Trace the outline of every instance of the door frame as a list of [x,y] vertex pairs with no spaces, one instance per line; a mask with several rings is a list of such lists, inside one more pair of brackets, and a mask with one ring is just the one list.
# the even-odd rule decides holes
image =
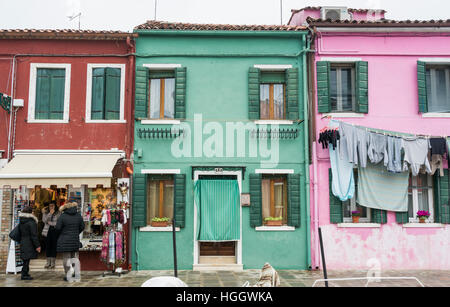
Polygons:
[[[217,176],[230,175],[236,175],[238,183],[239,189],[239,200],[240,222],[240,238],[237,242],[236,247],[236,262],[238,265],[242,265],[242,207],[240,204],[240,199],[242,191],[242,171],[226,171],[218,172],[214,171],[194,170],[194,178],[193,185],[195,186],[196,181],[198,180],[200,175],[213,175]],[[195,196],[194,199],[194,228],[193,232],[194,240],[194,266],[199,264],[200,251],[199,242],[196,237],[197,221],[197,205],[195,201]]]

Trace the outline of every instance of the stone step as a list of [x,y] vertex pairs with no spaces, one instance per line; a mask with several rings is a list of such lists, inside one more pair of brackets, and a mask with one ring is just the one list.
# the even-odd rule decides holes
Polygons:
[[213,264],[217,265],[222,264],[236,264],[236,257],[234,256],[200,256],[199,259],[199,264]]

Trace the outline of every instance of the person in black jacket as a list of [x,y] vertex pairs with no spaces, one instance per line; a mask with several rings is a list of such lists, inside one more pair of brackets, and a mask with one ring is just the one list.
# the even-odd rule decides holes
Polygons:
[[37,227],[37,217],[32,214],[32,208],[27,205],[19,214],[19,227],[21,236],[20,245],[20,256],[22,260],[23,264],[21,274],[21,280],[30,280],[34,279],[29,275],[29,267],[30,259],[36,259],[38,254],[41,250],[40,243],[38,238]]
[[[70,202],[60,207],[59,209],[62,213],[60,217],[58,218],[55,229],[58,235],[56,251],[63,253],[63,265],[66,277],[63,279],[67,281],[72,281],[72,274],[75,270],[75,281],[80,281],[80,265],[78,252],[81,244],[79,239],[79,235],[84,229],[84,223],[80,214],[77,210],[78,204],[75,202]],[[75,269],[73,269],[72,264],[75,264]]]

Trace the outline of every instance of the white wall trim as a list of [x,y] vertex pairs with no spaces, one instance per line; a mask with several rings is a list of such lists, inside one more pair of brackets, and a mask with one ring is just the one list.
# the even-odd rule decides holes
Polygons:
[[292,65],[281,65],[263,64],[256,64],[255,63],[254,68],[257,68],[261,70],[274,71],[284,71],[284,70],[292,68]]
[[344,113],[323,113],[322,116],[330,116],[333,118],[364,118],[365,114],[363,113],[348,112]]
[[294,174],[294,169],[255,169],[255,174]]
[[[171,232],[173,231],[172,226],[162,227],[154,227],[147,225],[149,226],[141,227],[140,226],[139,231],[142,232]],[[179,227],[175,227],[175,231],[180,231],[180,229]]]
[[[86,96],[86,106],[85,123],[127,123],[124,119],[125,94],[125,80],[126,64],[97,64],[87,63],[87,73]],[[94,68],[108,68],[106,67],[115,68],[121,68],[120,93],[120,109],[119,120],[91,120],[92,95],[92,72]]]
[[141,120],[140,123],[144,125],[161,125],[168,124],[166,125],[180,124],[181,122],[180,120],[168,119],[167,120],[163,119],[153,119],[155,120],[149,119],[144,119],[146,120]]
[[338,223],[337,226],[339,228],[380,228],[381,226],[381,224],[375,223]]
[[423,113],[422,116],[422,118],[450,118],[450,113]]
[[355,62],[362,61],[362,58],[352,57],[320,57],[320,61],[327,61],[335,63],[342,63]]
[[[71,64],[63,63],[30,63],[30,80],[29,87],[28,110],[27,123],[68,123],[69,121],[70,90],[71,76]],[[63,120],[35,119],[36,88],[37,70],[39,68],[65,68],[65,84],[64,101],[64,105]]]
[[444,224],[438,223],[407,223],[402,225],[403,228],[444,228],[445,226]]
[[256,120],[253,122],[257,125],[292,125],[293,123],[293,121],[291,120]]
[[149,68],[151,70],[171,70],[173,69],[182,67],[182,65],[180,64],[144,64],[141,66]]
[[450,64],[450,58],[419,58],[418,61],[419,61],[432,64]]
[[141,174],[180,174],[181,170],[179,169],[141,169]]
[[258,226],[260,227],[255,227],[255,231],[295,231],[295,227],[291,226]]

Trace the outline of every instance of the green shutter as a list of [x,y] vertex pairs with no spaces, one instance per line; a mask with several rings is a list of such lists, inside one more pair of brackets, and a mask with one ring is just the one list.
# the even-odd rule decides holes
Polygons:
[[146,174],[140,174],[136,173],[134,176],[133,189],[133,193],[132,214],[133,212],[132,221],[133,227],[142,227],[147,225],[147,176]]
[[35,112],[35,119],[49,119],[62,120],[64,113],[64,103],[65,81],[65,69],[37,69],[36,91]]
[[450,224],[450,212],[449,199],[450,189],[449,184],[448,169],[444,169],[444,176],[442,177],[439,176],[438,171],[434,176],[434,201],[435,221],[439,223]]
[[400,224],[405,224],[409,222],[409,219],[408,212],[396,212],[396,222]]
[[362,113],[368,113],[368,62],[364,61],[357,61],[356,64],[356,90],[357,108],[357,112]]
[[343,216],[342,201],[332,193],[332,171],[330,167],[329,169],[329,201],[330,219],[330,223],[334,223],[334,224],[343,222]]
[[287,77],[285,72],[283,71],[265,71],[260,73],[260,83],[265,83],[282,84],[286,83],[286,79]]
[[177,174],[174,179],[175,183],[174,194],[174,205],[176,209],[176,213],[175,217],[176,221],[176,226],[181,228],[185,228],[186,196],[186,174]]
[[383,224],[387,223],[387,212],[386,210],[376,209],[370,209],[371,211],[371,222],[374,223]]
[[256,120],[260,119],[260,71],[258,68],[250,67],[248,75],[248,115],[250,120]]
[[428,112],[427,94],[426,77],[426,64],[425,62],[417,61],[417,76],[419,107],[419,111],[420,113],[424,113]]
[[185,119],[186,117],[186,108],[185,104],[186,100],[186,78],[187,74],[186,67],[179,67],[175,69],[175,79],[176,77],[175,84],[175,118],[180,119]]
[[105,89],[106,87],[105,104],[105,120],[120,120],[120,98],[121,72],[121,68],[114,68],[108,67],[105,72],[106,76]]
[[148,108],[149,81],[149,69],[146,67],[139,66],[136,67],[135,86],[135,119],[143,119],[147,118]]
[[327,113],[331,111],[330,94],[330,84],[329,80],[330,70],[330,62],[326,61],[318,61],[316,64],[317,91],[318,109],[318,113]]
[[92,93],[91,98],[92,96],[91,107],[91,120],[100,120],[104,119],[104,110],[105,88],[105,68],[94,68],[92,71]]
[[301,209],[300,186],[300,174],[288,174],[288,187],[287,185],[288,191],[288,226],[300,227],[301,223]]
[[286,119],[291,120],[296,120],[300,119],[299,112],[299,103],[298,72],[298,68],[292,68],[286,70],[286,98],[287,96],[286,103],[286,109],[287,113],[286,115]]
[[253,227],[262,226],[262,174],[249,174],[250,184],[250,203],[251,201],[250,208],[250,226]]

